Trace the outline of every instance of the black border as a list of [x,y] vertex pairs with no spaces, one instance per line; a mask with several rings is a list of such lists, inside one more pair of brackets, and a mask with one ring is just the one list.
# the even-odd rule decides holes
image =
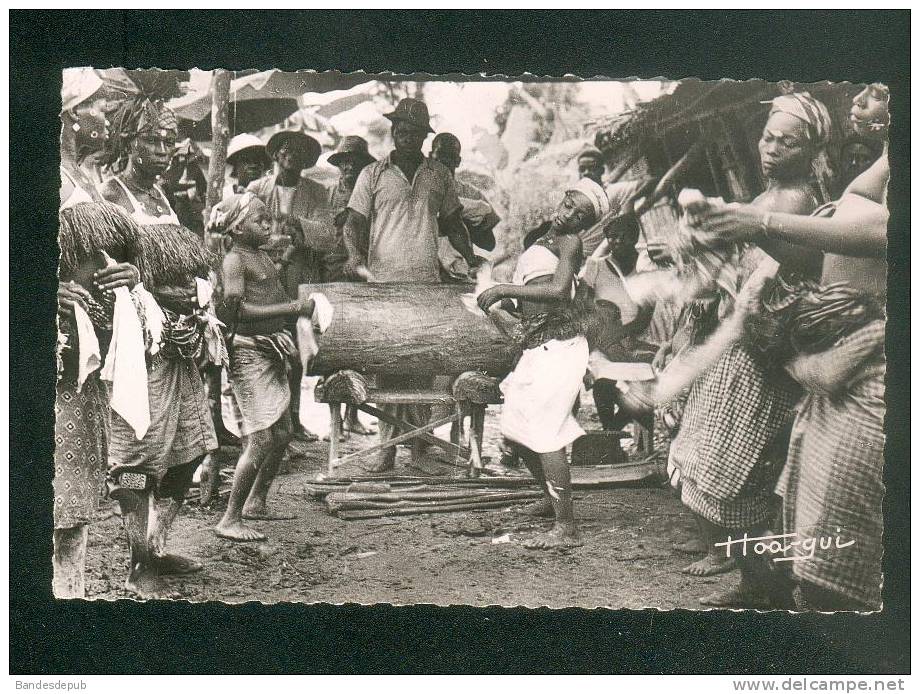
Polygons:
[[[633,673],[905,673],[910,669],[909,424],[909,11],[883,12],[769,12],[309,12],[11,11],[10,413],[10,671],[14,673],[386,672]],[[220,605],[52,602],[50,591],[54,290],[60,67],[86,64],[149,67],[303,68],[406,72],[628,76],[875,81],[889,83],[892,95],[890,289],[885,611],[873,616],[582,610],[536,610],[374,606]]]

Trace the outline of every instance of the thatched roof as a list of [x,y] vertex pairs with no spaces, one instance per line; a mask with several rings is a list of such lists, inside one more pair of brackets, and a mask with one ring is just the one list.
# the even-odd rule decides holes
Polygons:
[[620,159],[639,149],[647,138],[661,136],[671,129],[707,119],[717,114],[735,111],[766,111],[766,102],[791,89],[808,91],[825,103],[832,112],[841,110],[859,89],[858,85],[825,82],[809,84],[773,83],[761,80],[737,81],[730,80],[710,81],[688,79],[680,82],[672,92],[640,105],[633,109],[597,121],[596,145],[612,160]]

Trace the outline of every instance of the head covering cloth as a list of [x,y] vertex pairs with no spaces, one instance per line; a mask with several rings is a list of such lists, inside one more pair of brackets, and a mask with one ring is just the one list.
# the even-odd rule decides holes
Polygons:
[[777,97],[771,103],[770,116],[776,113],[785,113],[798,119],[806,124],[806,136],[811,144],[817,149],[823,148],[828,142],[831,132],[831,118],[825,105],[813,97],[807,92],[795,92]]
[[576,191],[586,196],[591,203],[595,216],[593,221],[597,222],[610,211],[610,205],[608,196],[604,188],[594,181],[588,178],[580,178],[578,182],[568,188],[566,192],[571,192]]
[[227,197],[212,208],[208,223],[208,229],[215,232],[231,234],[238,229],[248,216],[262,204],[254,193],[248,192]]
[[110,134],[103,151],[103,164],[109,169],[120,171],[125,167],[133,140],[141,135],[157,135],[165,137],[176,137],[178,130],[178,120],[176,114],[160,99],[152,99],[143,94],[137,94],[124,101],[118,106],[110,117]]

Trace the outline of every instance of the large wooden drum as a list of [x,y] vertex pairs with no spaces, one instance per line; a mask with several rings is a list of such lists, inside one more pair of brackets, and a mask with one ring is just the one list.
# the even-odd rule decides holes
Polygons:
[[470,296],[464,303],[463,295],[471,293],[471,287],[462,285],[413,283],[356,283],[300,285],[300,296],[305,297],[314,292],[322,292],[334,307],[334,317],[328,330],[318,338],[319,350],[310,369],[314,375],[325,375],[341,369],[350,369],[366,374],[418,376],[455,375],[468,371],[483,371],[494,376],[503,376],[512,369],[516,349],[490,319],[478,311],[469,311]]

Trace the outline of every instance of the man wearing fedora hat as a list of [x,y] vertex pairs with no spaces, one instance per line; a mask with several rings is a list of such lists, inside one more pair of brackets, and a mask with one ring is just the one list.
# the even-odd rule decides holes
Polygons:
[[335,152],[327,158],[328,163],[339,168],[340,176],[336,185],[330,192],[330,204],[332,208],[336,227],[342,229],[347,219],[347,208],[350,197],[361,171],[368,165],[377,161],[368,151],[368,144],[366,140],[359,136],[350,135],[343,138]]
[[589,178],[603,187],[602,178],[605,172],[605,163],[603,153],[595,147],[589,145],[583,148],[579,153],[577,157],[578,178]]
[[[347,268],[351,274],[378,282],[440,282],[440,268],[438,253],[439,228],[472,268],[480,264],[472,252],[469,234],[461,218],[461,207],[452,175],[443,164],[422,154],[423,142],[432,131],[427,106],[420,100],[408,98],[400,101],[394,111],[384,116],[392,122],[391,132],[395,148],[385,159],[366,166],[358,177],[348,205],[348,216],[344,229],[344,238],[349,254]],[[429,418],[430,406],[385,406],[391,414],[421,427]],[[391,469],[395,462],[395,449],[391,447],[382,451],[376,471]],[[432,378],[402,379],[391,385],[431,388]],[[381,442],[387,442],[397,433],[392,425],[380,422]],[[424,447],[419,439],[413,442],[413,459],[417,459]],[[387,379],[381,379],[380,387],[388,387]]]

